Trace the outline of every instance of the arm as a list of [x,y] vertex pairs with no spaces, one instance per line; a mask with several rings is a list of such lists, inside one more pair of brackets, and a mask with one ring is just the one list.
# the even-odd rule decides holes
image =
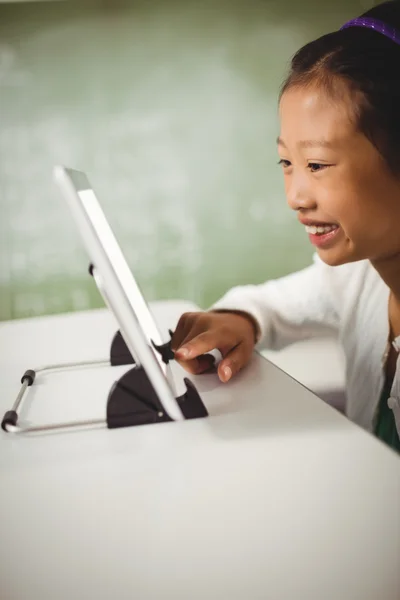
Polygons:
[[181,317],[171,342],[176,358],[186,370],[196,374],[207,371],[211,365],[207,353],[216,348],[221,352],[223,358],[217,367],[221,381],[226,381],[249,362],[256,342],[259,348],[280,349],[294,342],[316,336],[337,332],[348,303],[357,300],[365,268],[355,268],[354,263],[337,267],[328,266],[316,257],[312,266],[291,275],[259,285],[237,287],[232,289],[207,312],[186,313]]
[[339,319],[336,298],[337,286],[343,278],[347,278],[349,266],[337,267],[329,267],[316,256],[311,266],[282,278],[259,285],[250,285],[233,288],[210,308],[214,311],[236,311],[249,314],[257,325],[258,333],[257,340],[259,348],[280,349],[294,342],[319,335],[326,335],[338,329]]

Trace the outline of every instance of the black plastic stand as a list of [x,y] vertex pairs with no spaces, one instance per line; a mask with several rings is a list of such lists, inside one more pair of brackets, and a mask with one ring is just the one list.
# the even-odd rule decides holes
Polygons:
[[112,366],[119,366],[123,365],[134,364],[135,362],[124,340],[120,331],[117,331],[112,341],[110,351],[110,362]]
[[[124,340],[120,331],[117,331],[111,343],[110,356],[110,362],[112,366],[117,366],[130,364],[134,364],[135,362]],[[161,356],[164,363],[168,364],[169,361],[174,360],[174,353],[171,348],[171,341],[159,346],[152,342],[153,347]],[[172,339],[173,332],[170,329],[169,333]]]
[[[170,421],[172,420],[166,413],[159,400],[143,368],[139,367],[128,371],[120,380],[115,383],[110,392],[107,404],[107,428],[114,428]],[[208,414],[197,391],[191,381],[185,378],[187,390],[183,396],[177,398],[178,403],[186,419],[206,417]]]
[[[114,428],[170,421],[172,420],[165,411],[145,371],[142,366],[135,366],[114,383],[110,391],[107,402],[107,428]],[[176,399],[186,419],[199,418],[208,416],[207,411],[194,385],[189,379],[185,378],[186,393]],[[112,366],[136,364],[122,336],[121,331],[117,331],[112,341],[110,351],[110,362]],[[165,365],[175,358],[170,341],[162,345],[157,345],[152,342],[153,347],[161,356]],[[89,264],[89,273],[93,276],[94,266]],[[169,331],[171,338],[173,333]]]
[[[172,420],[166,413],[143,367],[135,366],[115,382],[109,394],[107,404],[107,428],[114,428],[170,421]],[[186,385],[186,393],[176,399],[186,420],[208,416],[207,411],[193,383],[189,379],[183,378]],[[115,366],[120,365],[132,364],[134,361],[119,330],[113,338],[110,356],[111,364]],[[174,355],[169,342],[161,346],[152,345],[161,355],[166,365]]]

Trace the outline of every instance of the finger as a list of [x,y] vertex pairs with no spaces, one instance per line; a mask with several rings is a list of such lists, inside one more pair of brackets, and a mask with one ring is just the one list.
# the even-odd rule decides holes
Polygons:
[[184,343],[176,352],[177,359],[190,360],[217,348],[224,357],[233,348],[234,342],[230,343],[228,339],[221,345],[221,331],[208,331],[201,333],[189,341],[184,341]]
[[181,342],[177,349],[177,353],[178,351],[184,348],[186,349],[189,345],[194,340],[200,335],[206,332],[206,328],[204,323],[198,321],[191,324],[191,327],[189,328],[186,336]]
[[184,313],[180,318],[171,339],[171,349],[174,351],[182,345],[183,341],[188,335],[193,325],[193,313]]
[[218,375],[222,382],[228,382],[249,360],[252,353],[252,346],[242,343],[240,343],[223,357],[225,358],[220,363],[218,367]]
[[194,359],[186,361],[177,361],[185,370],[192,374],[200,374],[214,371],[215,360],[213,356],[209,355],[202,355]]

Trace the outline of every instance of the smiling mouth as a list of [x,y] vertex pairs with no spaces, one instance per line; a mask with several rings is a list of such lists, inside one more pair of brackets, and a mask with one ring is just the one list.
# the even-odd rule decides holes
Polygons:
[[311,244],[317,248],[325,249],[329,249],[335,243],[337,235],[338,236],[341,229],[338,224],[329,223],[307,222],[303,223]]
[[305,225],[305,229],[308,234],[313,235],[322,236],[330,233],[338,229],[340,227],[337,225],[333,224],[325,225],[320,224],[316,225]]

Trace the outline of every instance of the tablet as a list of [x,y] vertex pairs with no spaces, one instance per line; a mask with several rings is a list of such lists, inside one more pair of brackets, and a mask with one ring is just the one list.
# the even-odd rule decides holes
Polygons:
[[94,269],[93,274],[105,303],[114,314],[125,342],[137,365],[142,365],[164,409],[172,420],[183,420],[184,416],[176,399],[176,394],[170,366],[164,363],[160,354],[154,350],[152,344],[161,345],[166,342],[163,338],[116,239],[85,173],[57,165],[54,169],[54,179],[70,209],[80,235]]

